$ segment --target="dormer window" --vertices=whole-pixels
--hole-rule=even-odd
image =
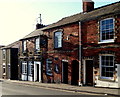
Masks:
[[[55,32],[54,37],[54,48],[61,48],[62,46],[62,32]]]
[[[38,51],[40,50],[40,38],[39,37],[35,39],[35,50]]]
[[[114,19],[112,18],[106,18],[108,19],[101,20],[100,23],[100,42],[114,42]]]

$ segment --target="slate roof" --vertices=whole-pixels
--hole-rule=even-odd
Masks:
[[[70,16],[63,18],[57,22],[49,25],[48,26],[34,31],[24,37],[23,39],[27,39],[28,38],[37,36],[44,33],[42,32],[45,30],[46,30],[57,27],[72,23],[79,22],[80,21],[84,21],[92,19],[95,19],[106,15],[113,14],[120,14],[120,1],[118,2],[107,5],[97,8],[96,8],[92,11],[84,13],[83,12]]]
[[[24,39],[28,39],[29,38],[38,36],[43,34],[42,28],[40,29],[38,29],[32,32],[21,39],[21,40]]]
[[[56,27],[68,24],[80,21],[83,21],[92,19],[99,18],[99,17],[111,14],[118,14],[119,13],[120,15],[120,1],[115,3],[114,3],[104,6],[97,8],[96,8],[92,11],[84,13],[80,13],[67,17],[64,18],[59,21],[48,26],[44,28],[44,30]]]
[[[1,48],[1,49],[14,48],[18,48],[19,46],[19,41],[16,41],[8,45]]]

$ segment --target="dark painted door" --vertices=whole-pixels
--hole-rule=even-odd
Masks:
[[[71,84],[74,85],[78,85],[79,75],[79,62],[75,60],[72,62],[72,77]]]
[[[86,85],[92,86],[93,84],[93,60],[86,60]]]
[[[37,81],[39,81],[39,64],[37,64]]]
[[[62,78],[63,82],[63,83],[67,84],[68,82],[68,62],[63,62],[63,67],[62,74],[63,78],[62,76],[63,80]]]

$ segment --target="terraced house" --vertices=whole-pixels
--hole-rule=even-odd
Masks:
[[[2,67],[1,65],[2,69],[1,71],[2,77],[3,79],[18,80],[18,70],[19,66],[18,61],[18,53],[19,45],[19,41],[17,41],[1,48],[2,52],[1,53],[2,57],[1,55],[2,59],[1,57],[2,61],[1,59]]]
[[[94,8],[94,2],[91,0],[83,0],[83,12],[67,17],[64,18],[57,22],[35,31],[30,34],[23,39],[21,41],[21,48],[20,57],[22,69],[21,78],[23,80],[27,80],[40,81],[44,82],[55,83],[62,83],[76,85],[86,85],[103,87],[107,87],[120,88],[120,2],[118,2],[97,8]],[[37,56],[36,53],[36,49],[38,49],[37,51],[42,51],[42,61],[41,58],[41,54],[37,53]],[[44,36],[44,39],[41,38],[41,36]],[[41,48],[42,45],[46,45],[42,47]],[[35,65],[35,64],[39,64],[40,65]],[[33,69],[28,69],[31,68]]]
[[[64,18],[59,21],[48,26],[43,29],[44,32],[48,33],[48,38],[49,36],[48,43],[48,58],[46,61],[46,71],[49,66],[50,68],[46,72],[45,76],[46,76],[44,79],[51,82],[62,83],[66,83],[76,85],[87,85],[105,87],[111,87],[118,88],[120,87],[119,78],[120,50],[120,26],[120,2],[118,2],[108,5],[97,8],[94,8],[94,2],[90,0],[90,2],[89,2],[85,0],[83,2],[83,12],[67,17]]]
[[[35,81],[42,82],[43,78],[42,75],[43,71],[42,67],[43,69],[43,61],[44,59],[43,58],[47,55],[43,54],[46,53],[47,47],[47,39],[46,35],[44,35],[42,30],[38,28],[45,27],[41,24],[37,24],[37,26],[36,30],[32,32],[26,36],[22,39],[20,41],[19,59],[20,68],[19,77],[20,80],[31,81]]]

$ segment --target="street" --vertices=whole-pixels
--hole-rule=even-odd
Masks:
[[[66,95],[66,97],[70,96],[74,97],[72,96],[76,96],[78,95],[80,97],[85,97],[85,95],[88,97],[93,97],[93,95],[96,97],[96,95],[92,94],[90,94],[86,93],[88,94],[83,93],[85,94],[76,92],[61,90],[51,89],[45,88],[34,86],[27,85],[15,83],[9,82],[0,82],[0,84],[2,83],[1,87],[2,85],[2,94],[3,96],[1,97],[6,97],[6,95],[8,96],[9,94],[9,97],[12,96],[10,97],[14,96],[16,97],[16,95],[20,95],[18,97],[25,95],[27,95],[25,96],[29,95],[33,96],[31,95],[35,96],[40,95],[38,96],[43,95],[41,96],[46,95],[45,97],[48,95],[48,96],[52,95],[56,95],[56,96],[60,95],[58,96],[63,95],[61,96]],[[101,95],[97,95],[97,97],[101,97]]]

